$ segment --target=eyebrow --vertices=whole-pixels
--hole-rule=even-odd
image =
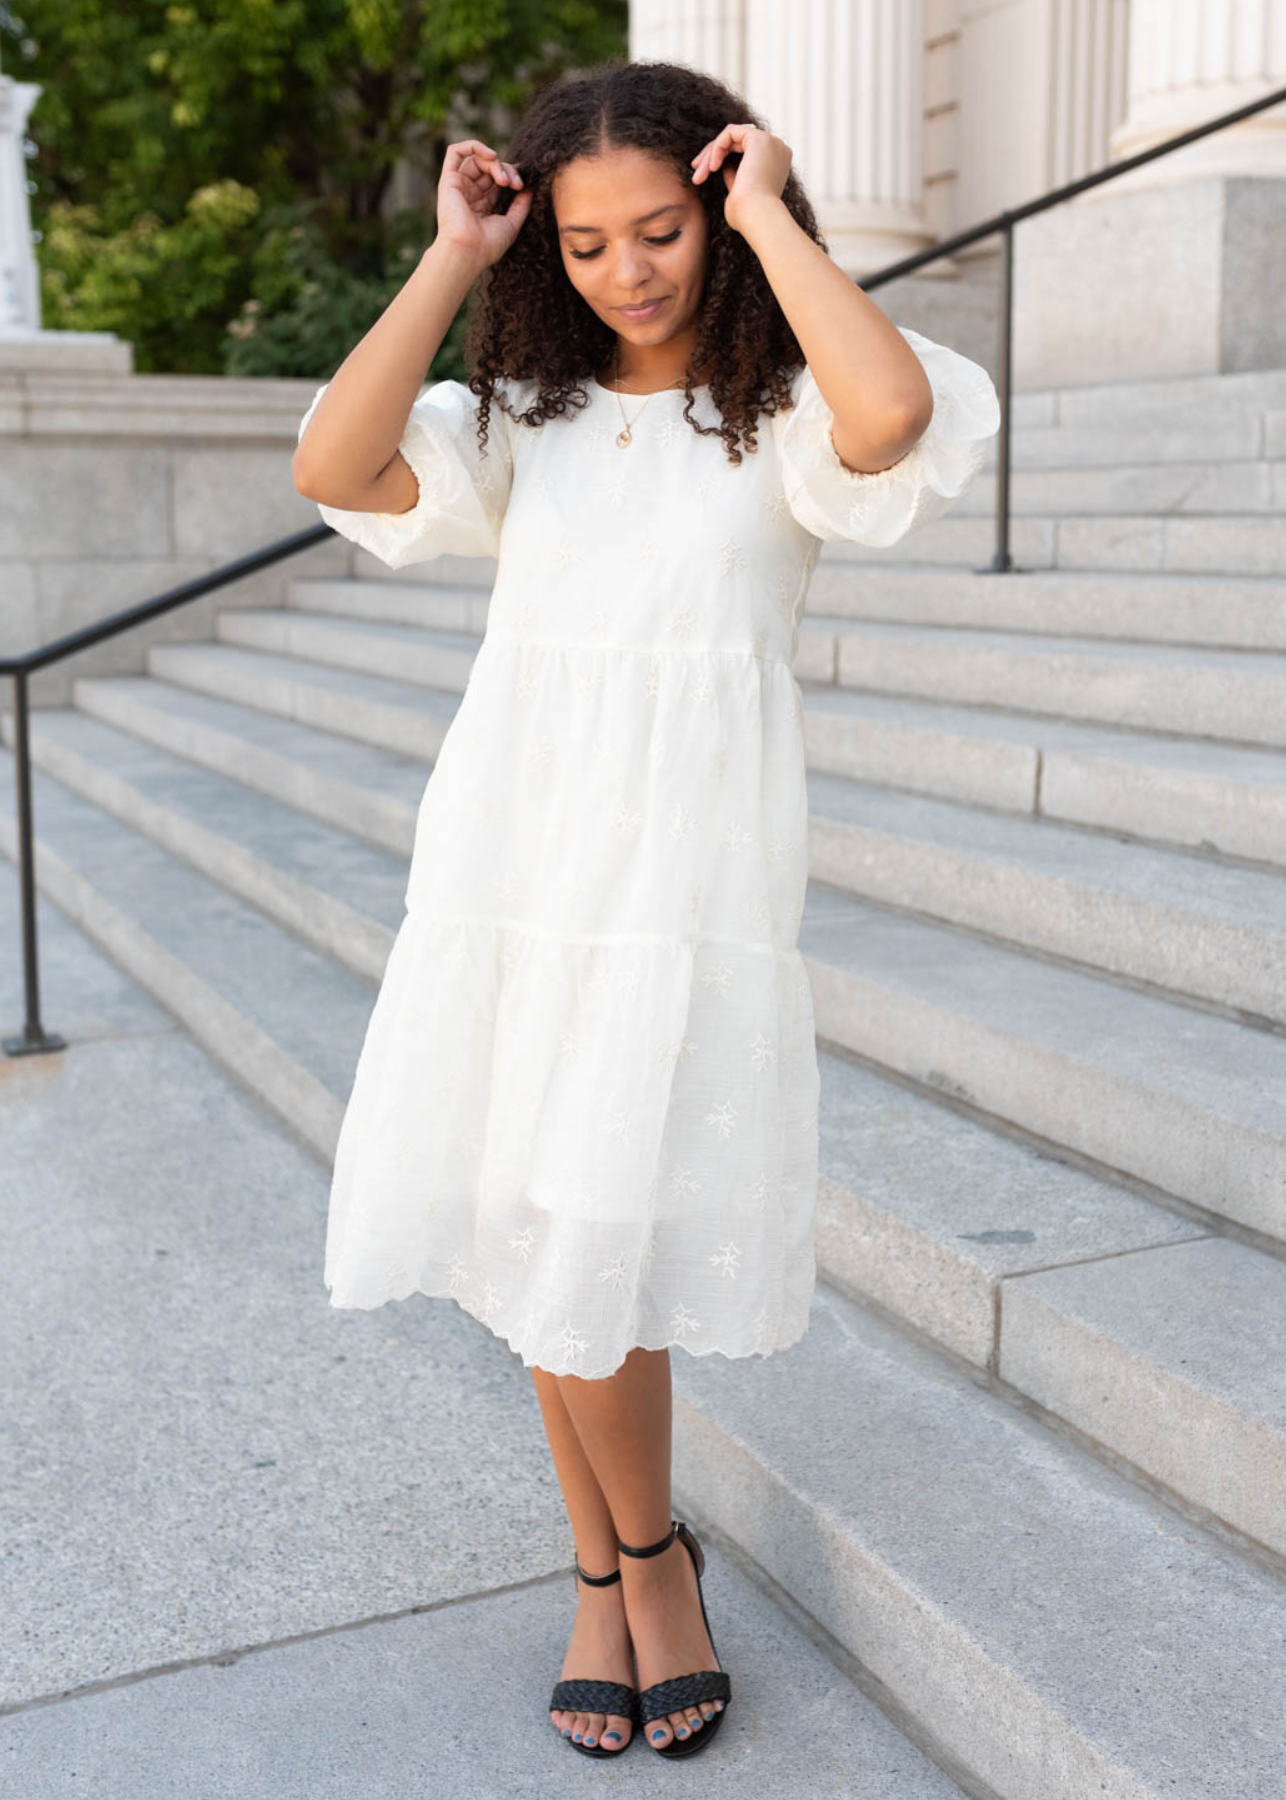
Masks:
[[[647,222],[668,211],[683,209],[683,202],[671,202],[661,206],[648,213],[633,220],[631,224],[636,226]],[[568,225],[560,228],[559,236],[571,233],[596,233],[602,231],[602,227],[587,225]]]

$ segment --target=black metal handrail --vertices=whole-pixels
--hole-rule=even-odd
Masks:
[[[0,676],[11,675],[14,681],[15,768],[25,1005],[26,1016],[22,1035],[0,1039],[7,1055],[32,1054],[67,1048],[60,1034],[45,1031],[40,1020],[33,831],[31,798],[28,683],[34,671],[218,588],[334,535],[334,527],[321,522],[179,585],[18,657],[0,657]]]
[[[334,535],[325,522],[307,528],[19,657],[0,657],[0,675],[14,678],[15,763],[26,1017],[22,1036],[2,1039],[7,1055],[28,1054],[66,1048],[65,1039],[45,1031],[40,1021],[29,746],[28,680],[36,670]],[[1011,358],[1013,286],[1013,229],[1018,221],[1051,208],[1082,192],[1286,100],[1286,89],[1282,87],[1126,159],[1111,164],[984,221],[883,268],[858,282],[865,292],[908,273],[998,232],[1003,235],[997,393],[1001,414],[997,453],[997,539],[992,564],[983,572],[1014,573],[1008,545],[1009,523]]]

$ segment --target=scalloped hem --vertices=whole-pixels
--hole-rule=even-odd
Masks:
[[[788,1316],[785,1312],[775,1342],[734,1348],[725,1343],[707,1342],[699,1346],[671,1332],[650,1341],[645,1334],[623,1349],[620,1361],[610,1368],[573,1367],[574,1359],[557,1353],[541,1361],[540,1354],[519,1334],[510,1335],[469,1305],[462,1296],[448,1291],[415,1286],[402,1292],[391,1291],[380,1298],[368,1301],[337,1300],[330,1286],[330,1306],[337,1310],[373,1311],[390,1302],[403,1302],[418,1295],[431,1299],[450,1299],[466,1314],[484,1326],[520,1358],[525,1368],[537,1368],[554,1375],[575,1375],[585,1380],[605,1379],[617,1373],[631,1348],[659,1349],[680,1348],[695,1356],[718,1354],[732,1361],[756,1355],[764,1359],[794,1346],[806,1335],[811,1321],[812,1291],[801,1309]]]

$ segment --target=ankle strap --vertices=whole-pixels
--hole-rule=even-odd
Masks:
[[[671,1528],[663,1538],[646,1547],[632,1547],[618,1538],[618,1547],[622,1552],[635,1557],[645,1557],[659,1554],[669,1547],[679,1526],[679,1520],[672,1520]]]
[[[619,1567],[606,1575],[598,1576],[588,1575],[576,1561],[576,1571],[582,1581],[593,1586],[605,1586],[620,1580],[621,1576]]]

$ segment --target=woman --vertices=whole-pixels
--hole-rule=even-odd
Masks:
[[[807,584],[824,538],[888,545],[966,488],[999,421],[993,384],[976,364],[890,321],[829,258],[785,145],[721,82],[678,65],[616,62],[541,91],[517,127],[509,161],[476,139],[449,146],[438,190],[437,236],[406,285],[317,396],[301,425],[293,477],[333,526],[395,567],[450,552],[499,559],[485,636],[422,797],[403,919],[372,1014],[337,1149],[325,1258],[332,1305],[369,1307],[416,1292],[451,1296],[515,1348],[530,1368],[576,1544],[579,1605],[550,1711],[554,1726],[590,1755],[620,1754],[638,1722],[661,1755],[685,1754],[713,1736],[731,1692],[704,1616],[700,1545],[670,1510],[671,1343],[697,1354],[771,1355],[804,1335],[813,1290],[818,1078],[810,986],[796,943],[808,869],[801,691],[791,671]],[[417,398],[424,373],[474,282],[480,285],[466,343],[470,382],[439,381]]]

